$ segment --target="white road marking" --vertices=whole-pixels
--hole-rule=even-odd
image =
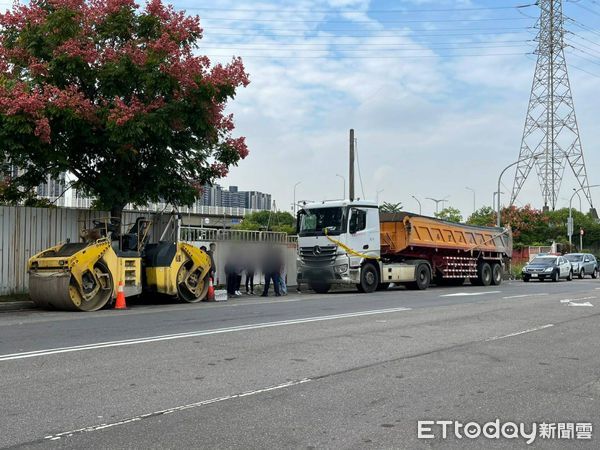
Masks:
[[[486,291],[484,292],[463,292],[448,294],[442,295],[439,297],[451,297],[470,296],[477,296],[493,294],[501,293],[503,291]]]
[[[560,303],[565,304],[565,302],[569,306],[593,306],[592,304],[586,305],[581,304],[576,304],[572,305],[572,302],[576,302],[588,300],[595,299],[598,297],[596,296],[587,296],[589,297],[577,298],[562,299],[561,298]],[[585,302],[588,303],[590,302]]]
[[[571,302],[568,303],[568,306],[587,306],[592,307],[595,305],[591,304],[588,300],[588,302],[579,303]]]
[[[486,343],[488,341],[493,341],[497,340],[516,336],[541,330],[554,326],[554,324],[548,324],[541,326],[521,331],[501,336],[496,336],[485,339]]]
[[[81,351],[141,344],[155,342],[211,335],[251,330],[283,326],[315,322],[375,315],[407,311],[411,310],[411,308],[400,307],[384,309],[364,311],[324,316],[320,316],[289,320],[254,324],[208,330],[203,330],[190,332],[123,340],[104,342],[74,346],[0,355],[0,362],[5,361]]]
[[[512,299],[529,297],[544,296],[550,295],[547,293],[539,293],[537,294],[526,294],[518,295],[503,297],[503,299]]]
[[[170,408],[125,419],[115,422],[101,424],[59,433],[43,437],[47,440],[58,440],[64,437],[69,437],[75,434],[79,434],[101,430],[140,421],[148,418],[196,408],[233,399],[242,398],[268,392],[286,388],[310,382],[310,378],[291,381],[277,385],[250,391],[211,399],[185,405]]]

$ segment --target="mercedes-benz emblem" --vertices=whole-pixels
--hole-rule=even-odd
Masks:
[[[320,255],[322,251],[320,247],[318,245],[313,248],[313,254],[316,256]]]

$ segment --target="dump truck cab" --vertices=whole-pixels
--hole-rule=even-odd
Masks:
[[[377,266],[380,255],[379,211],[376,202],[340,200],[306,204],[299,212],[297,218],[298,244],[298,282],[307,284],[317,292],[327,292],[332,284],[341,284],[358,285],[360,281],[360,269],[368,261]]]

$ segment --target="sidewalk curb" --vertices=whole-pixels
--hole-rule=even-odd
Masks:
[[[0,302],[0,311],[12,311],[25,310],[34,309],[37,307],[33,301],[16,301],[14,302]]]

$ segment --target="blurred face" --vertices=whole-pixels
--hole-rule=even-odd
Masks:
[[[210,244],[210,250],[213,251],[216,249],[216,244]]]

